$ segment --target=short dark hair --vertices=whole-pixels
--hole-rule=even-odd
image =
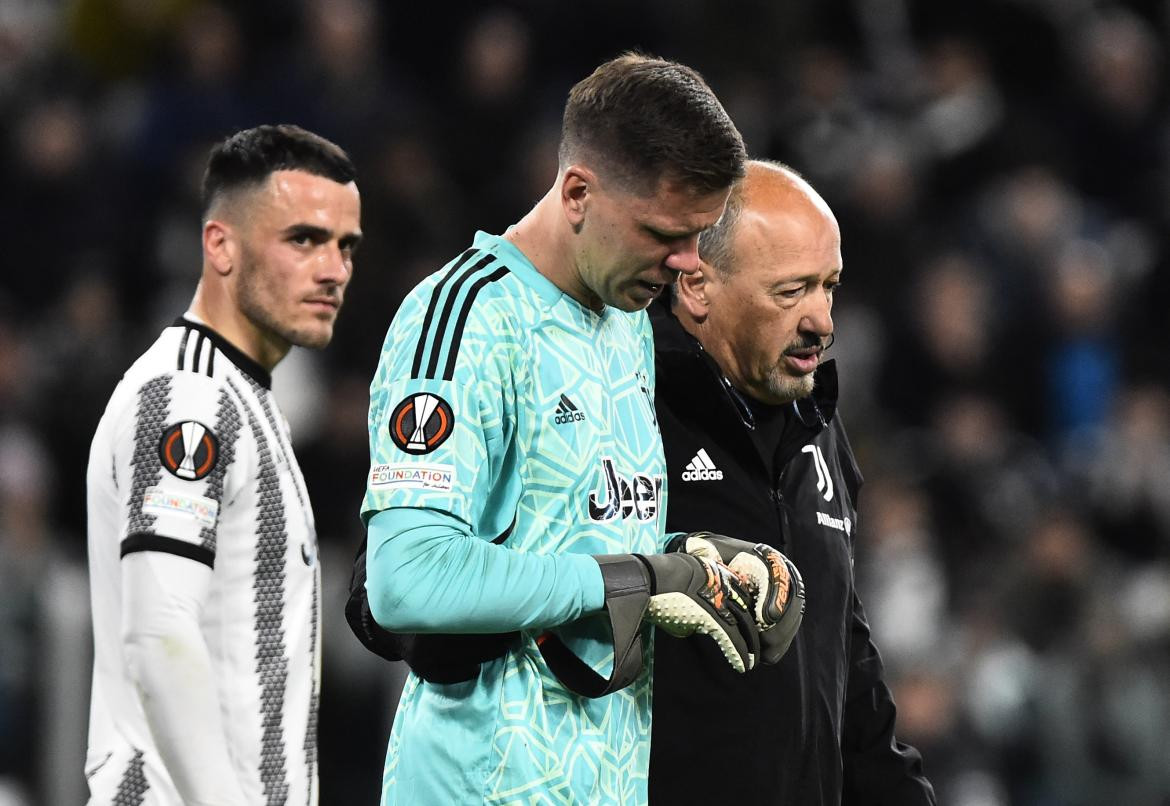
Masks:
[[[725,189],[744,174],[746,152],[742,137],[709,86],[696,70],[675,62],[630,52],[604,63],[571,89],[563,116],[559,158],[561,169],[579,159],[592,159],[597,170],[631,189],[650,191],[664,178],[680,180],[695,191],[707,193]]]
[[[237,132],[216,144],[210,152],[202,184],[202,202],[204,218],[215,201],[223,194],[245,186],[262,184],[275,170],[299,170],[330,179],[345,185],[356,178],[356,170],[345,151],[327,139],[292,124],[266,125]]]

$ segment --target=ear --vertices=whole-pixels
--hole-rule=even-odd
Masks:
[[[709,303],[708,299],[709,287],[708,277],[713,276],[711,267],[706,262],[700,262],[700,269],[692,274],[681,274],[676,281],[676,295],[677,303],[696,323],[705,321],[709,313]]]
[[[210,219],[204,223],[202,238],[203,251],[205,256],[205,262],[213,268],[216,273],[222,276],[226,276],[231,273],[233,266],[232,251],[232,231],[230,225],[218,220]]]
[[[592,171],[582,165],[572,164],[565,169],[560,178],[560,200],[567,220],[576,231],[584,220],[591,193],[596,186],[597,178]]]

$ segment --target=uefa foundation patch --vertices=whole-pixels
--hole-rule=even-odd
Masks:
[[[450,491],[453,487],[455,471],[453,465],[441,464],[432,465],[410,464],[399,464],[395,465],[381,464],[370,469],[369,484],[370,488],[406,488]]]
[[[145,489],[141,510],[145,513],[160,516],[173,516],[193,520],[205,527],[215,527],[220,504],[213,499],[203,496],[177,494],[156,486]]]
[[[183,421],[170,426],[163,433],[160,439],[158,452],[161,463],[172,475],[185,480],[198,480],[204,478],[215,466],[218,459],[218,440],[212,431],[197,421]]]
[[[443,398],[431,393],[419,393],[411,395],[399,403],[392,412],[389,423],[389,432],[392,440],[399,448],[407,453],[418,455],[435,451],[454,431],[454,417],[451,407]]]

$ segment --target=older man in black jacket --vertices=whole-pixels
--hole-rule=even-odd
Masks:
[[[715,532],[775,546],[795,562],[805,581],[807,604],[801,631],[780,663],[737,676],[709,645],[657,633],[650,791],[651,803],[821,806],[916,806],[936,803],[916,750],[894,739],[895,709],[852,577],[857,495],[862,479],[836,408],[837,383],[834,362],[820,362],[824,347],[832,335],[831,302],[841,274],[840,230],[822,198],[790,168],[756,161],[733,194],[721,223],[701,237],[702,272],[679,278],[670,301],[653,311],[657,361],[657,409],[669,474],[667,532],[702,523]],[[726,775],[709,775],[713,745],[735,760]]]

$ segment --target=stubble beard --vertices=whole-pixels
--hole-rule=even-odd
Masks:
[[[252,256],[246,253],[240,269],[238,285],[238,305],[244,316],[261,329],[275,336],[287,344],[314,349],[322,349],[328,345],[332,337],[332,322],[326,329],[300,328],[291,323],[282,321],[275,309],[275,300],[279,299],[281,292],[266,281],[264,273]]]
[[[771,369],[766,378],[767,387],[774,400],[780,404],[786,404],[811,395],[813,391],[815,382],[813,373],[797,377],[786,374],[782,366],[778,364]]]

